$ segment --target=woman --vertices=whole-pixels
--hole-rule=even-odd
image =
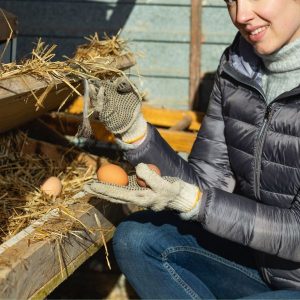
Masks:
[[[112,132],[116,134],[127,158],[136,168],[138,176],[145,180],[150,187],[141,191],[129,188],[117,188],[94,182],[85,189],[111,201],[137,204],[152,209],[134,214],[119,225],[113,239],[115,256],[122,271],[141,298],[157,298],[172,299],[179,298],[208,299],[300,299],[300,86],[300,0],[226,0],[227,6],[232,21],[239,32],[232,44],[224,53],[220,61],[208,110],[188,160],[184,161],[168,146],[153,127],[146,123],[139,111],[140,103],[136,94],[123,84],[115,84],[115,92],[107,93],[107,98],[99,117]],[[103,97],[99,97],[101,89],[114,90],[111,86],[102,83],[99,87],[91,85],[91,97],[96,107]],[[157,164],[164,175],[171,176],[172,180],[154,174],[141,162]],[[122,114],[121,93],[133,107]],[[123,121],[116,125],[116,118],[105,112],[111,110]]]

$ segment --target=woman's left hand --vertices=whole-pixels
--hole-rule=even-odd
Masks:
[[[141,163],[136,166],[136,175],[129,176],[129,184],[126,186],[119,186],[110,184],[102,183],[96,180],[85,185],[84,190],[88,193],[92,194],[100,198],[102,198],[111,202],[127,204],[131,203],[142,207],[149,208],[155,211],[159,211],[168,208],[184,213],[191,211],[201,199],[201,194],[199,187],[185,182],[178,178],[172,177],[162,177],[148,167],[147,164]],[[148,187],[144,188],[139,186],[137,183],[137,176],[144,181]]]

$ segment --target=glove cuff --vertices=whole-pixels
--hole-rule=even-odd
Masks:
[[[201,197],[201,193],[200,189],[196,186],[185,182],[182,182],[182,183],[179,194],[177,196],[170,204],[170,207],[173,208],[182,213],[187,213],[193,210],[197,206],[200,201]]]
[[[146,135],[147,131],[147,123],[142,114],[140,112],[136,119],[131,126],[125,133],[120,135],[122,141],[127,144],[131,144],[141,139]]]

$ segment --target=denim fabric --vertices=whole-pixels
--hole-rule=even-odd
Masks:
[[[300,299],[300,291],[274,291],[265,284],[255,266],[253,250],[243,246],[215,236],[202,229],[200,223],[183,221],[175,213],[163,212],[142,211],[133,214],[118,226],[113,239],[113,248],[118,265],[132,286],[141,298],[154,299],[284,299]]]

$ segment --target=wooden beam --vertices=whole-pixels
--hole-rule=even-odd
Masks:
[[[75,135],[82,121],[82,117],[78,115],[74,115],[63,113],[52,113],[43,116],[43,120],[52,128],[60,132],[65,135]],[[196,138],[197,134],[193,132],[175,131],[171,131],[167,129],[157,128],[159,132],[162,136],[173,149],[178,152],[185,152],[189,153]],[[91,123],[92,130],[94,134],[95,139],[98,140],[111,143],[114,143],[115,137],[111,133],[107,131],[102,123],[94,119]]]
[[[176,125],[180,121],[187,116],[191,118],[191,123],[187,129],[191,131],[198,131],[200,128],[202,120],[204,116],[204,113],[194,111],[190,110],[180,110],[164,108],[156,107],[143,103],[142,108],[142,112],[146,120],[150,123],[156,126],[165,127],[171,127]],[[68,107],[66,110],[68,113],[75,114],[81,114],[83,110],[83,97],[77,97]]]
[[[0,80],[0,133],[1,133],[21,125],[36,118],[49,111],[57,109],[66,99],[71,94],[72,89],[62,81],[58,80],[53,82],[53,86],[46,96],[41,106],[37,108],[35,94],[38,98],[51,85],[45,80],[39,79],[29,75],[20,75],[12,78]],[[107,66],[122,69],[126,69],[134,65],[135,61],[132,54],[128,53],[111,60]],[[71,81],[72,85],[77,88],[78,92],[82,94],[83,92],[83,85],[79,79]],[[71,100],[76,96],[75,92]]]
[[[43,106],[38,109],[36,107],[37,102],[32,93],[39,96],[44,92],[49,85],[46,81],[39,80],[29,75],[24,75],[8,79],[0,80],[0,133],[4,132],[10,129],[14,128],[42,115],[43,114],[48,111],[58,108],[71,92],[71,88],[61,81],[57,81],[56,84],[49,92],[43,103]],[[82,91],[80,87],[78,91]]]
[[[190,53],[189,70],[190,74],[189,83],[189,105],[190,109],[193,109],[195,102],[196,104],[199,100],[198,90],[201,76],[201,27],[202,5],[202,0],[191,0],[191,8],[190,31]]]
[[[191,117],[191,123],[187,130],[193,131],[197,131],[200,129],[202,120],[205,114],[199,112],[188,110],[180,110],[154,107],[146,104],[142,106],[142,111],[145,118],[148,122],[156,126],[167,127],[171,127],[175,125],[187,115]]]

